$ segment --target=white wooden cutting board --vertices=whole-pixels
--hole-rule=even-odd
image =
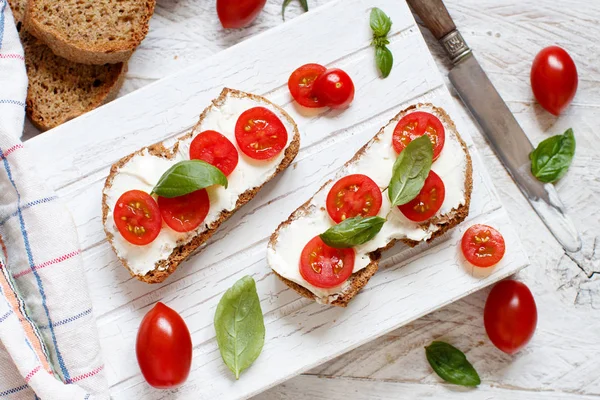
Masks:
[[[186,70],[148,86],[25,143],[41,165],[40,172],[67,203],[78,227],[112,395],[116,399],[223,399],[246,398],[513,273],[527,264],[527,259],[469,136],[474,127],[462,119],[455,121],[473,156],[474,186],[469,220],[433,244],[410,249],[400,243],[385,254],[381,269],[346,309],[324,306],[303,299],[273,276],[265,261],[267,239],[279,223],[308,198],[383,125],[405,106],[421,101],[433,102],[455,116],[452,100],[406,4],[397,0],[344,0],[329,4],[222,52]],[[297,122],[301,133],[301,150],[292,167],[266,185],[256,197],[225,224],[206,245],[204,251],[184,263],[165,283],[151,286],[131,278],[117,260],[106,241],[101,225],[101,190],[111,164],[140,147],[184,133],[194,125],[200,112],[226,86],[263,95],[285,108]],[[148,387],[138,369],[134,351],[136,332],[143,315],[159,300],[181,313],[193,335],[194,357],[189,381],[177,390],[164,392]],[[266,346],[256,363],[236,382],[222,362],[216,344],[212,322],[216,306],[223,292],[244,275],[251,275],[256,279],[267,328]],[[306,114],[291,101],[286,84],[290,72],[308,61],[344,68],[354,79],[357,96],[349,110]],[[466,266],[457,247],[463,232],[471,223],[488,223],[498,228],[508,242],[504,260],[494,269],[478,270]],[[390,48],[395,58],[391,75],[385,81],[377,76],[368,18],[372,6],[380,7],[393,19]]]

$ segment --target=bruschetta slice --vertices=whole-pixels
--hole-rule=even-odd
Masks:
[[[432,240],[462,222],[468,214],[472,188],[472,164],[468,149],[451,119],[444,110],[431,104],[416,104],[402,111],[385,126],[339,170],[335,178],[325,183],[315,195],[291,214],[285,222],[281,223],[270,239],[267,252],[268,263],[276,275],[301,295],[321,303],[345,307],[377,270],[381,252],[393,246],[397,240],[412,246]],[[392,206],[387,193],[396,159],[405,146],[418,136],[427,134],[432,142],[431,170],[420,193],[413,201],[401,206]],[[354,216],[367,217],[380,217],[381,228],[370,241],[348,248],[331,248],[319,240],[321,234],[346,219]]]
[[[104,186],[102,200],[102,218],[106,235],[118,258],[135,278],[148,283],[159,283],[168,277],[182,261],[209,239],[214,232],[237,210],[253,198],[262,186],[291,164],[299,149],[299,133],[295,122],[284,110],[263,97],[226,88],[204,111],[192,131],[183,136],[169,149],[162,142],[146,147],[121,159],[112,166]],[[158,181],[173,167],[193,158],[202,160],[219,168],[227,178],[227,185],[213,185],[183,196],[164,198],[153,193]]]

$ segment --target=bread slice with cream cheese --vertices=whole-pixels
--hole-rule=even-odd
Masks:
[[[453,122],[444,110],[429,104],[416,104],[402,111],[385,126],[341,168],[336,177],[323,185],[315,195],[291,214],[289,218],[280,225],[270,238],[267,256],[268,262],[274,273],[299,294],[320,303],[345,307],[376,272],[382,251],[391,247],[399,240],[412,247],[432,240],[462,222],[468,214],[472,188],[472,164],[467,146],[460,136]],[[325,289],[313,286],[300,275],[298,264],[303,247],[311,239],[334,225],[325,208],[325,200],[328,192],[336,181],[345,176],[358,173],[368,175],[383,190],[388,186],[392,173],[392,167],[397,156],[392,146],[392,134],[399,120],[414,111],[426,111],[438,117],[445,129],[446,141],[439,158],[433,162],[432,168],[443,180],[446,190],[445,200],[437,214],[427,221],[420,223],[410,221],[395,207],[391,207],[386,192],[383,196],[383,203],[378,215],[387,219],[380,232],[369,242],[355,247],[356,257],[353,273],[348,280],[335,288]]]
[[[263,97],[226,88],[201,115],[199,121],[190,132],[178,139],[172,147],[168,148],[162,143],[143,148],[121,159],[113,165],[105,183],[102,200],[102,218],[106,235],[118,258],[136,279],[149,283],[160,283],[174,272],[178,265],[210,238],[223,222],[254,197],[264,184],[288,167],[298,153],[300,136],[295,122],[284,110]],[[287,142],[283,150],[276,156],[268,160],[260,161],[250,159],[240,151],[238,164],[235,170],[228,176],[228,188],[215,185],[206,189],[210,199],[210,210],[204,222],[193,231],[181,233],[174,231],[164,224],[157,238],[150,244],[139,246],[127,242],[120,234],[113,220],[113,211],[117,201],[123,192],[136,189],[150,193],[162,174],[176,163],[189,158],[189,146],[194,137],[205,130],[215,130],[228,138],[237,147],[235,137],[235,124],[240,115],[248,109],[257,106],[265,107],[277,115],[287,130]]]

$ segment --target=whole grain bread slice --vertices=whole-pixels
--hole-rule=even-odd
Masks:
[[[197,123],[191,131],[178,139],[171,149],[166,148],[161,142],[141,149],[119,160],[112,166],[104,187],[102,201],[102,218],[108,240],[122,263],[129,271],[132,276],[141,281],[148,283],[160,283],[176,270],[179,264],[209,239],[220,226],[224,222],[228,219],[241,207],[252,199],[264,185],[289,166],[298,153],[300,145],[300,135],[296,123],[283,109],[263,97],[228,88],[224,88],[219,97],[212,101],[211,105],[204,110]],[[285,150],[283,158],[276,168],[274,173],[259,187],[250,188],[240,195],[233,210],[229,211],[223,210],[215,222],[208,226],[206,230],[194,237],[188,242],[181,244],[175,248],[167,259],[156,262],[153,270],[143,275],[136,274],[129,266],[127,260],[120,257],[113,244],[113,234],[106,229],[107,218],[110,210],[107,201],[106,189],[111,187],[115,176],[119,173],[119,169],[135,156],[140,154],[147,149],[149,154],[170,159],[176,154],[180,142],[191,138],[196,130],[213,107],[220,107],[225,101],[228,96],[243,98],[247,97],[274,106],[287,119],[294,128],[292,140]]]
[[[420,107],[432,107],[436,113],[452,130],[461,146],[466,158],[466,165],[464,185],[465,200],[463,204],[444,215],[437,216],[422,224],[423,228],[431,224],[435,225],[439,228],[427,239],[428,243],[463,222],[468,215],[470,204],[473,183],[471,158],[466,144],[456,129],[454,122],[443,109],[436,107],[431,104],[415,104],[397,114],[387,125],[398,122],[402,117]],[[374,251],[369,254],[371,262],[364,268],[352,274],[344,287],[340,292],[325,298],[320,298],[306,288],[297,283],[283,277],[272,268],[274,273],[288,286],[302,296],[321,303],[337,306],[346,307],[351,299],[367,284],[369,280],[377,271],[382,252],[393,247],[397,240],[393,240],[383,247]],[[301,216],[310,212],[312,197],[292,213],[288,219],[280,224],[271,237],[268,246],[274,248],[279,236],[279,231],[284,227],[291,224]],[[369,142],[362,147],[345,165],[347,166],[360,157],[368,149]],[[422,242],[406,239],[399,240],[411,247],[415,247]],[[384,125],[372,140],[376,140],[384,132]],[[320,190],[333,181],[329,180],[322,186]]]
[[[100,0],[92,1],[70,0],[29,0],[25,12],[25,25],[28,31],[48,46],[56,55],[77,63],[90,64],[120,63],[128,60],[134,50],[141,42],[147,34],[149,21],[154,12],[155,0]]]
[[[24,50],[26,68],[29,82],[28,87],[26,105],[26,113],[33,124],[40,130],[48,130],[106,103],[115,98],[122,84],[126,70],[126,64],[122,63],[106,65],[93,65],[77,64],[57,56],[45,45],[27,32],[22,23],[27,0],[8,0],[10,4]]]

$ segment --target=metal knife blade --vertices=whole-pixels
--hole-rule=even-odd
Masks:
[[[568,252],[578,252],[581,247],[581,240],[574,225],[570,219],[564,212],[564,208],[553,185],[540,182],[531,174],[529,154],[533,151],[533,146],[509,109],[479,64],[473,54],[468,54],[461,59],[449,73],[449,78],[462,100],[478,123],[493,149],[531,205],[556,238]]]
[[[568,252],[578,252],[582,246],[581,240],[573,223],[564,212],[564,208],[553,185],[540,182],[531,174],[529,155],[533,149],[532,144],[473,55],[470,49],[457,29],[442,0],[407,0],[410,5],[427,27],[440,42],[455,65],[448,76],[456,89],[463,102],[477,121],[495,152],[520,189],[529,201],[533,208],[555,237]]]

